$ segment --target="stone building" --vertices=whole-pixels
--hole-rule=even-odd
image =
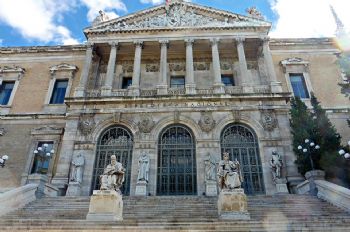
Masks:
[[[269,161],[274,150],[281,154],[285,167],[281,175],[287,179],[290,190],[303,180],[294,164],[295,156],[292,150],[289,123],[289,98],[294,95],[300,96],[308,105],[311,91],[315,92],[332,121],[345,140],[350,138],[346,123],[349,113],[349,99],[340,91],[341,72],[336,63],[339,52],[332,38],[308,39],[268,39],[271,23],[267,22],[254,10],[245,16],[177,0],[173,0],[168,7],[161,5],[109,21],[102,13],[91,27],[84,30],[87,40],[86,45],[0,48],[0,77],[1,121],[0,152],[10,157],[5,168],[0,168],[0,187],[2,191],[33,182],[41,183],[44,194],[65,195],[68,186],[72,158],[80,153],[85,160],[82,182],[76,195],[90,195],[93,190],[99,187],[99,176],[113,153],[126,168],[126,178],[123,192],[127,195],[135,195],[138,171],[138,159],[142,151],[150,155],[150,169],[146,195],[202,195],[206,193],[206,186],[204,161],[210,156],[217,161],[221,158],[222,151],[228,151],[232,159],[238,159],[242,166],[245,192],[249,194],[274,194],[277,190],[273,181]],[[42,161],[40,148],[51,156]]]

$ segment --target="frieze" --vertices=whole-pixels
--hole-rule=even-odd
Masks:
[[[220,64],[221,68],[221,70],[225,71],[232,70],[233,70],[233,61],[229,60],[221,60]]]
[[[186,66],[185,62],[181,62],[183,63],[169,63],[169,70],[172,72],[186,71]]]
[[[93,129],[94,129],[96,124],[94,118],[94,114],[84,114],[82,115],[81,115],[79,120],[78,127],[79,130],[82,135],[86,136],[92,133]]]
[[[77,71],[78,69],[78,67],[77,66],[66,63],[62,63],[58,65],[51,66],[50,69],[49,68],[51,74],[53,74],[58,71],[68,71],[73,73]]]
[[[32,129],[31,132],[32,135],[59,135],[63,134],[63,129],[64,128],[60,127],[53,126],[47,125],[44,126]]]
[[[150,133],[153,128],[155,125],[155,121],[153,121],[152,115],[147,113],[142,113],[140,117],[140,121],[138,123],[138,127],[140,131],[140,132],[145,133]]]
[[[94,144],[90,143],[75,143],[74,146],[74,150],[94,150],[94,146],[95,148]]]
[[[146,72],[159,72],[159,64],[146,64]]]
[[[210,62],[195,62],[194,65],[194,71],[206,71],[210,70]]]
[[[198,123],[198,124],[204,132],[209,132],[215,127],[216,123],[217,122],[213,119],[212,112],[201,112],[201,117]]]
[[[273,110],[263,110],[261,113],[261,123],[264,129],[268,131],[272,131],[277,127],[278,123],[275,113]]]
[[[124,61],[122,64],[122,69],[123,73],[132,73],[133,71],[133,62],[131,61]]]
[[[194,4],[182,2],[174,2],[167,6],[160,7],[156,10],[148,13],[146,18],[142,13],[127,17],[123,17],[119,19],[115,20],[108,24],[104,23],[86,30],[86,32],[114,31],[118,31],[147,29],[176,28],[196,27],[197,28],[220,27],[226,27],[230,28],[234,27],[261,26],[269,26],[271,24],[255,17],[246,17],[234,14],[228,14],[225,12],[225,16],[210,8],[200,7]],[[210,12],[212,16],[209,16]]]

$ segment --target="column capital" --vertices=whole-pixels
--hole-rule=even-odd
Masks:
[[[112,48],[115,47],[117,48],[119,46],[119,42],[117,41],[113,41],[108,43]]]
[[[235,41],[239,44],[243,43],[246,39],[245,37],[237,37],[236,36]]]
[[[165,47],[169,48],[169,40],[159,40],[160,45],[161,47]]]
[[[192,38],[188,38],[184,39],[184,40],[187,46],[193,46],[193,44],[195,40]]]
[[[220,39],[218,38],[210,38],[210,42],[212,46],[214,45],[218,45],[218,44],[220,41]]]
[[[140,40],[134,40],[133,42],[136,47],[140,47],[143,48],[144,42]]]

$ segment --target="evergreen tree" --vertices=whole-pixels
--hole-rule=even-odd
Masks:
[[[311,164],[309,158],[302,150],[298,149],[298,145],[304,145],[306,139],[317,142],[316,139],[318,139],[316,131],[316,127],[315,120],[312,119],[312,116],[306,105],[304,103],[299,97],[291,98],[291,108],[290,113],[291,117],[290,121],[291,131],[293,138],[293,150],[297,157],[295,162],[298,168],[299,173],[303,175],[308,171],[312,169]],[[319,168],[319,158],[317,161],[316,157],[312,157],[314,162],[314,168]]]

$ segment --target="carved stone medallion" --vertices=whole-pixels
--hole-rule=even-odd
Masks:
[[[268,131],[272,131],[277,127],[278,123],[276,116],[273,110],[263,110],[261,114],[261,122],[264,129]]]
[[[87,114],[80,116],[79,125],[78,123],[78,128],[81,134],[85,136],[90,135],[93,130],[94,129],[96,124],[94,119],[94,115],[92,114]]]
[[[151,114],[146,113],[142,113],[140,117],[140,121],[138,123],[138,127],[140,131],[140,132],[145,133],[150,133],[154,126],[155,126],[155,122],[154,122],[152,117]]]
[[[159,64],[146,64],[146,72],[159,72]]]
[[[198,123],[202,130],[206,132],[210,132],[215,126],[216,125],[216,121],[214,120],[211,112],[202,112],[201,115],[201,117]]]
[[[6,132],[4,128],[0,128],[0,136],[3,136]]]

